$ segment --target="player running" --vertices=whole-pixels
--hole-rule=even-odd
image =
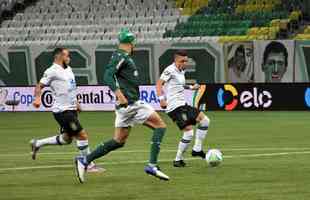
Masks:
[[[174,167],[185,167],[186,163],[184,161],[183,154],[187,149],[194,135],[193,125],[199,124],[199,125],[196,131],[196,136],[195,143],[192,150],[192,156],[198,156],[204,159],[205,158],[205,154],[202,147],[204,139],[205,139],[209,125],[209,118],[202,112],[201,112],[196,108],[190,106],[186,104],[184,92],[185,89],[198,90],[200,86],[197,84],[189,86],[185,85],[185,68],[188,61],[188,57],[186,51],[180,50],[175,53],[174,58],[174,62],[164,70],[157,82],[156,89],[160,102],[160,106],[164,109],[166,109],[166,112],[172,120],[176,123],[179,128],[183,133],[183,137],[179,143],[177,152],[175,160],[173,162]],[[164,96],[163,89],[163,85],[167,89]]]
[[[101,144],[92,152],[86,156],[80,156],[76,158],[76,171],[80,182],[84,183],[84,175],[86,166],[94,160],[106,155],[110,152],[123,147],[133,125],[139,123],[151,128],[153,132],[151,143],[149,163],[145,168],[145,172],[148,174],[164,180],[169,180],[169,177],[160,170],[157,164],[158,157],[160,149],[160,145],[164,136],[166,129],[166,125],[160,117],[151,106],[139,100],[139,74],[136,66],[131,56],[133,52],[135,38],[134,34],[130,32],[126,29],[122,29],[118,36],[119,44],[120,42],[118,49],[113,53],[110,61],[106,68],[104,76],[104,81],[116,95],[117,101],[115,109],[116,116],[115,123],[115,130],[113,138]]]
[[[69,145],[75,137],[76,139],[76,145],[81,155],[87,155],[90,151],[88,143],[88,134],[82,127],[79,121],[77,112],[82,111],[76,97],[76,91],[77,89],[74,75],[70,66],[68,66],[70,62],[70,57],[69,50],[64,48],[57,48],[53,51],[54,63],[44,73],[44,75],[36,86],[35,91],[35,100],[33,103],[34,107],[39,108],[41,104],[41,97],[42,89],[46,86],[50,86],[55,100],[53,107],[53,113],[54,117],[60,126],[60,134],[55,136],[42,139],[33,139],[30,141],[32,152],[32,159],[35,160],[39,149],[47,145]],[[96,172],[103,171],[104,169],[97,167],[93,162],[87,169],[88,172]]]

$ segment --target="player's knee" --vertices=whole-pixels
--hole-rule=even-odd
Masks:
[[[63,135],[58,135],[56,138],[58,144],[61,145],[67,145],[72,143],[72,137],[69,136],[65,134],[61,134]]]
[[[117,143],[122,144],[124,145],[122,146],[124,146],[127,140],[127,136],[118,136],[113,138]]]
[[[160,120],[159,127],[160,128],[166,129],[167,127],[166,123],[162,120]]]
[[[73,140],[72,137],[69,137],[64,140],[66,143],[67,144],[71,144]]]
[[[187,127],[186,125],[184,129],[182,129],[183,132],[187,132],[193,130],[193,129],[192,125],[187,125]]]
[[[79,140],[87,140],[88,139],[88,135],[85,130],[83,130],[79,132],[76,138]]]
[[[166,124],[163,120],[159,119],[158,121],[152,124],[152,127],[156,129],[159,128],[166,129],[167,125]]]
[[[194,133],[192,129],[188,131],[184,131],[182,139],[183,140],[190,142],[192,139],[194,135]]]
[[[199,123],[199,127],[206,128],[208,128],[210,123],[210,119],[206,116],[205,115]]]
[[[113,140],[117,143],[115,143],[115,148],[118,149],[116,148],[121,148],[125,146],[126,140],[123,140],[114,138]]]

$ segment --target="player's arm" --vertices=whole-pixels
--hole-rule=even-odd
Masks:
[[[108,65],[107,66],[104,76],[104,81],[110,88],[114,93],[120,106],[126,107],[128,104],[128,102],[126,98],[120,89],[117,79],[116,74],[118,70],[121,66],[125,60],[123,59],[125,58],[121,59],[113,58],[112,56],[112,59]]]
[[[197,84],[191,85],[186,85],[185,84],[184,89],[197,90],[200,88],[200,85],[196,83]]]
[[[156,92],[158,97],[164,97],[163,90],[163,86],[165,83],[165,81],[161,79],[159,79],[156,84]]]
[[[167,106],[167,104],[165,96],[163,92],[163,85],[171,79],[171,70],[170,72],[168,68],[166,69],[165,69],[161,75],[159,80],[157,81],[156,88],[157,95],[160,101],[160,104],[161,108],[165,109]]]
[[[41,99],[42,89],[46,86],[48,86],[54,77],[54,75],[53,71],[49,68],[44,72],[43,76],[40,81],[36,85],[34,93],[35,99],[33,103],[33,105],[35,108],[39,108],[41,104]]]
[[[165,81],[161,79],[159,79],[156,84],[156,91],[159,101],[160,99],[160,104],[161,108],[165,109],[167,107],[167,103],[163,92],[163,86],[165,83]]]
[[[35,101],[34,99],[33,105],[35,108],[39,108],[41,104],[41,99],[42,89],[44,88],[44,84],[43,84],[41,82],[37,83],[37,84],[34,91]]]
[[[78,112],[82,112],[82,109],[80,104],[77,100],[76,107],[77,105],[77,110]]]

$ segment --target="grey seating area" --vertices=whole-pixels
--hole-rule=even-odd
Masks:
[[[100,40],[102,43],[113,44],[117,42],[117,34],[121,28],[127,27],[138,36],[137,43],[145,43],[163,40],[163,35],[166,30],[172,30],[178,21],[185,21],[188,17],[181,16],[178,8],[175,8],[174,1],[164,0],[137,0],[133,1],[129,0],[40,0],[35,4],[26,8],[23,13],[17,13],[14,18],[3,22],[0,29],[0,44],[5,45],[34,43],[32,42],[45,43],[49,43],[78,41],[91,40],[96,41]]]

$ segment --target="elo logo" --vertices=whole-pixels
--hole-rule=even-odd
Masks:
[[[229,84],[225,84],[227,85],[224,85],[224,91],[221,87],[218,91],[217,96],[218,103],[221,108],[225,107],[225,110],[229,111],[234,110],[238,103],[238,100],[235,98],[238,96],[238,92],[235,87]],[[225,102],[224,95],[225,91],[229,91],[232,94],[233,98],[231,102],[227,102],[225,106]]]
[[[305,92],[305,100],[306,106],[310,108],[310,88],[307,88]]]
[[[224,89],[222,88],[219,89],[217,95],[218,105],[228,111],[230,111],[236,108],[238,104],[239,100],[243,108],[251,108],[253,107],[258,108],[262,107],[263,108],[269,108],[272,104],[272,96],[270,92],[265,90],[261,92],[259,92],[258,88],[254,86],[253,90],[249,91],[242,91],[238,97],[238,92],[236,88],[232,85],[228,84],[224,84]],[[228,102],[227,103],[227,99],[225,96],[225,92],[229,92],[232,96],[234,98]],[[310,88],[309,90],[309,108],[310,106]]]

